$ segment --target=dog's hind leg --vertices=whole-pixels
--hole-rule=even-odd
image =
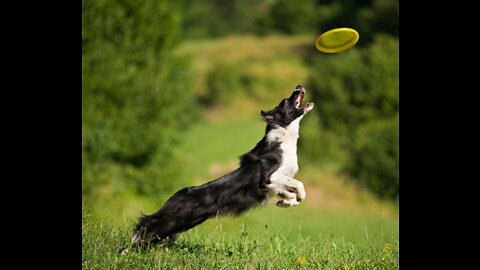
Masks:
[[[192,221],[188,223],[188,225],[180,227],[176,229],[166,237],[167,239],[167,244],[170,244],[176,241],[177,237],[182,233],[202,223],[206,220],[208,219],[208,217],[204,217]]]

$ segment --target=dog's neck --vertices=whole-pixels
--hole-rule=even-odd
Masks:
[[[272,143],[277,142],[284,144],[294,145],[296,151],[296,146],[299,135],[299,124],[304,115],[302,115],[293,121],[286,127],[282,127],[278,125],[272,126],[269,130],[266,135],[268,143]]]
[[[278,173],[285,176],[293,178],[298,170],[297,147],[297,143],[299,136],[299,124],[303,116],[300,116],[289,124],[287,127],[283,127],[279,126],[274,127],[267,133],[266,138],[268,144],[280,144],[280,148],[282,151],[282,160],[280,166],[277,171],[272,174],[272,177],[276,177],[274,175]]]

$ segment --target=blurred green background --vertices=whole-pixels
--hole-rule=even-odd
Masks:
[[[174,192],[185,186],[201,184],[219,177],[237,167],[239,156],[253,148],[263,135],[265,126],[259,115],[260,110],[270,110],[283,98],[288,96],[299,83],[307,89],[306,101],[315,101],[315,109],[302,120],[298,152],[300,170],[296,177],[305,183],[307,198],[299,207],[272,211],[286,213],[301,209],[303,214],[324,216],[333,212],[343,217],[349,213],[398,220],[399,180],[399,72],[398,1],[392,0],[306,0],[298,1],[276,0],[117,1],[107,0],[82,0],[82,211],[95,219],[131,224],[144,212],[148,214],[157,211]],[[339,54],[325,54],[316,50],[314,44],[316,37],[325,31],[338,27],[351,27],[359,32],[360,38],[356,46]],[[258,219],[254,213],[247,218]],[[260,215],[265,220],[265,210]]]

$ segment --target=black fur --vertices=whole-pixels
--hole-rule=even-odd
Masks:
[[[303,90],[302,86],[298,86],[289,98],[282,100],[276,108],[267,112],[262,111],[261,114],[267,123],[266,134],[259,143],[249,152],[242,156],[239,168],[217,179],[202,185],[184,188],[175,193],[164,205],[160,210],[153,214],[143,216],[136,227],[135,235],[133,241],[133,247],[143,247],[147,244],[152,244],[168,238],[172,241],[180,234],[212,217],[219,215],[231,215],[236,216],[262,203],[267,197],[268,190],[267,186],[270,182],[270,177],[279,167],[282,161],[282,151],[278,142],[267,142],[266,136],[270,130],[274,129],[276,125],[285,126],[298,117],[303,114],[303,108],[298,108],[295,104],[301,93],[303,99]]]

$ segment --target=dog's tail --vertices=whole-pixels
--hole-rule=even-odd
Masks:
[[[131,239],[131,243],[126,247],[120,249],[119,252],[121,255],[125,255],[131,251],[143,246],[142,244],[145,240],[145,236],[147,232],[147,227],[145,227],[146,220],[146,216],[143,212],[142,215],[134,231],[133,235]]]
[[[159,237],[152,232],[152,228],[155,224],[159,222],[159,213],[151,215],[146,215],[142,213],[131,240],[132,249],[135,249],[139,247],[143,249],[146,243],[152,242],[154,240]]]
[[[151,237],[155,235],[150,232],[152,224],[155,220],[151,216],[147,216],[143,212],[142,215],[139,219],[139,221],[134,231],[133,235],[131,239],[131,243],[126,247],[120,249],[119,252],[121,255],[125,255],[132,251],[139,250],[143,250],[146,246],[148,244],[154,240],[159,238],[157,237]]]

